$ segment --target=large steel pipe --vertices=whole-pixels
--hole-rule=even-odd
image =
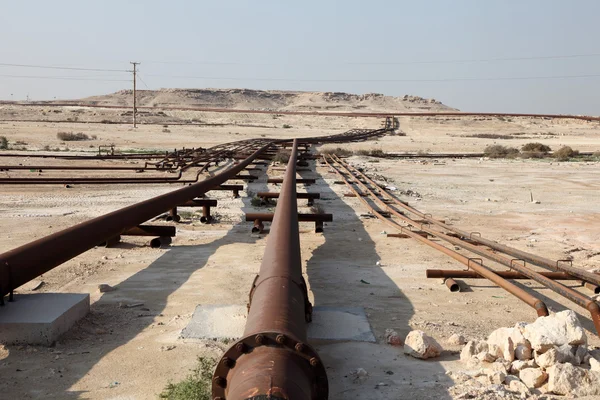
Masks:
[[[213,399],[228,400],[270,399],[289,400],[319,400],[328,398],[328,384],[325,369],[318,355],[307,343],[307,325],[312,315],[312,307],[308,299],[307,288],[302,275],[296,189],[297,140],[294,145],[279,198],[261,266],[250,293],[250,304],[248,317],[243,338],[228,349],[217,366],[213,379]]]

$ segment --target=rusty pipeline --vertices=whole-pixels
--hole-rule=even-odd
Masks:
[[[0,255],[0,296],[4,296],[16,288],[59,265],[97,245],[118,236],[124,232],[191,199],[200,196],[217,187],[241,171],[266,149],[272,144],[268,143],[256,150],[251,156],[223,172],[205,180],[197,183],[138,203],[81,223],[11,250]]]
[[[428,214],[423,213],[396,198],[380,187],[371,179],[365,174],[353,168],[354,172],[373,186],[377,192],[387,199],[393,202],[398,206],[418,216],[429,223],[454,233],[473,242],[485,245],[491,248],[525,261],[554,271],[558,270],[574,276],[581,280],[600,286],[600,275],[573,267],[571,260],[553,260],[527,252],[510,247],[488,239],[483,238],[479,232],[467,232],[433,218]]]
[[[484,265],[482,259],[469,258],[462,255],[428,239],[406,228],[399,225],[385,217],[379,212],[373,208],[365,198],[360,196],[358,192],[346,178],[342,172],[324,157],[326,164],[333,169],[346,185],[367,208],[380,220],[395,229],[399,229],[401,234],[404,234],[441,252],[451,257],[499,286],[515,296],[536,310],[537,316],[545,316],[549,315],[548,310],[544,302],[519,287],[497,275],[495,272]],[[352,174],[337,157],[330,156],[331,160],[339,164],[342,169],[349,175],[353,177],[353,181],[357,182],[363,191],[365,193],[372,197],[374,201],[379,202],[384,207],[386,207],[385,203],[378,199],[375,193],[355,178]]]
[[[444,279],[448,278],[465,279],[478,279],[482,277],[478,274],[469,270],[452,270],[426,269],[426,278],[440,278]],[[538,273],[553,280],[576,280],[578,279],[566,273],[558,272],[540,272]],[[530,279],[530,278],[518,272],[510,270],[506,270],[502,271],[493,271],[498,275],[506,279]]]
[[[259,273],[250,292],[249,312],[243,337],[229,348],[218,363],[213,377],[212,390],[213,399],[230,400],[270,399],[287,400],[325,400],[328,396],[328,383],[325,368],[317,353],[307,343],[307,322],[311,321],[312,307],[308,299],[307,287],[302,274],[296,192],[296,177],[297,141],[295,140],[276,210]]]

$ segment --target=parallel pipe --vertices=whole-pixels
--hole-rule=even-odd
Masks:
[[[544,302],[528,293],[524,290],[497,275],[496,273],[484,265],[480,260],[466,257],[405,228],[389,220],[371,206],[366,199],[360,196],[357,190],[351,185],[343,174],[324,157],[326,164],[332,168],[343,180],[346,185],[369,210],[379,219],[402,233],[435,249],[440,251],[465,265],[515,296],[536,310],[537,316],[548,316],[548,310]],[[376,201],[380,201],[372,191],[354,178],[362,187],[363,191],[370,194]],[[343,168],[345,167],[336,159],[330,156],[331,160],[336,162]],[[353,175],[347,170],[348,175]]]
[[[141,202],[79,224],[11,250],[0,255],[0,296],[4,296],[16,288],[93,247],[138,225],[193,198],[200,196],[223,183],[241,171],[266,149],[272,144],[269,143],[258,149],[244,161],[215,176],[190,186],[165,194]]]
[[[589,311],[596,330],[600,335],[600,306],[592,299],[564,285],[544,276],[533,270],[527,267],[524,260],[516,259],[511,259],[499,254],[472,244],[465,241],[426,227],[425,224],[414,221],[404,215],[399,213],[394,207],[385,203],[381,202],[386,209],[404,222],[429,234],[435,236],[456,246],[459,246],[471,252],[504,265],[524,275],[537,282],[542,284],[548,288]],[[350,175],[354,176],[353,172],[358,170],[337,159],[339,163]],[[374,195],[376,194],[358,180],[360,187]],[[522,265],[518,264],[522,261]]]
[[[478,274],[469,270],[452,270],[430,269],[426,269],[426,278],[439,278],[443,279],[447,278],[466,279],[478,279],[482,277]],[[558,272],[540,272],[538,273],[550,279],[559,280],[576,280],[578,279],[566,273]],[[506,270],[502,271],[493,271],[498,275],[506,279],[530,279],[530,278],[518,272],[510,270]]]
[[[482,237],[478,232],[470,232],[463,231],[453,226],[450,226],[441,221],[432,218],[431,215],[425,214],[392,196],[386,191],[382,189],[371,179],[365,174],[358,170],[354,169],[357,175],[366,180],[374,187],[377,192],[400,207],[417,215],[429,223],[433,224],[446,230],[457,234],[474,242],[485,245],[491,248],[513,256],[531,263],[548,269],[561,271],[572,275],[580,279],[594,284],[600,287],[600,276],[587,271],[576,268],[572,266],[570,260],[551,260],[547,258],[516,249]],[[567,263],[571,265],[564,265]]]

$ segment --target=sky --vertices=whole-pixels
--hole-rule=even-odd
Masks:
[[[549,113],[600,115],[600,61],[600,2],[596,0],[431,0],[427,1],[377,0],[316,1],[234,0],[207,1],[199,0],[105,0],[97,2],[77,0],[42,0],[18,1],[0,0],[0,100],[18,100],[73,99],[131,88],[131,61],[140,61],[138,87],[142,89],[177,88],[238,88],[379,93],[395,96],[412,95],[435,99],[463,111]],[[5,64],[97,69],[102,71],[35,68]]]

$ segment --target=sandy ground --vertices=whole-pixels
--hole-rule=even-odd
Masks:
[[[218,341],[184,341],[177,338],[198,304],[244,304],[264,251],[266,236],[251,236],[249,223],[242,222],[243,213],[254,210],[246,196],[234,200],[227,192],[210,192],[209,197],[219,199],[216,223],[201,226],[196,215],[186,214],[169,249],[150,249],[143,238],[128,237],[118,248],[95,248],[45,274],[41,291],[91,293],[92,312],[52,347],[7,346],[0,356],[0,390],[6,398],[154,399],[167,383],[184,379],[200,355],[219,356],[227,345]],[[452,382],[445,372],[461,369],[456,348],[445,344],[445,339],[455,332],[470,338],[482,338],[497,327],[536,319],[534,311],[506,292],[483,280],[465,280],[462,293],[451,293],[437,280],[426,280],[425,268],[462,269],[462,265],[410,239],[387,238],[382,232],[391,230],[376,220],[360,217],[366,212],[357,199],[344,196],[345,186],[333,184],[337,177],[325,166],[301,175],[320,179],[306,190],[321,193],[320,204],[335,217],[322,234],[315,234],[310,224],[301,224],[302,256],[311,299],[315,305],[364,306],[378,343],[315,343],[316,348],[327,366],[332,399],[449,399]],[[399,196],[418,208],[466,230],[480,231],[484,236],[551,258],[573,257],[577,268],[600,267],[600,204],[597,199],[600,162],[561,163],[535,160],[387,160],[353,156],[348,160],[376,178],[385,177],[393,187],[419,193],[421,198]],[[79,131],[99,135],[96,141],[68,142],[70,150],[93,151],[89,146],[114,142],[118,148],[161,149],[210,145],[253,137],[295,137],[337,133],[355,127],[378,126],[382,121],[370,120],[287,117],[292,129],[239,126],[172,126],[167,134],[162,126],[142,126],[136,130],[122,125],[14,122],[0,123],[0,136],[7,136],[11,142],[22,140],[33,155],[45,145],[61,146],[55,136],[58,130]],[[70,189],[50,185],[35,187],[0,186],[0,248],[2,252],[90,218],[180,187],[167,185],[76,187]],[[494,140],[461,137],[477,133],[527,133],[516,139],[495,141],[502,144],[516,145],[535,140],[557,147],[563,143],[588,152],[600,150],[597,123],[520,119],[512,121],[465,119],[460,120],[401,118],[401,128],[408,136],[390,136],[374,141],[347,145],[351,148],[381,148],[387,151],[480,151]],[[393,328],[402,335],[419,328],[439,340],[446,350],[440,359],[422,361],[403,356],[402,349],[386,345],[383,336],[386,328]],[[536,292],[556,312],[572,305],[534,283],[521,281],[522,287]],[[278,188],[267,184],[263,173],[260,180],[248,186],[252,192]],[[350,372],[360,367],[370,373],[367,381],[355,383]],[[586,310],[573,306],[587,330],[593,328]],[[38,163],[24,154],[18,158],[1,158],[2,163]],[[117,291],[99,294],[97,284],[110,283]],[[600,345],[597,337],[588,331],[590,343]],[[242,122],[259,124],[252,115]],[[530,192],[540,203],[530,203]],[[298,201],[305,212],[305,200]],[[144,306],[127,308],[139,302]]]

